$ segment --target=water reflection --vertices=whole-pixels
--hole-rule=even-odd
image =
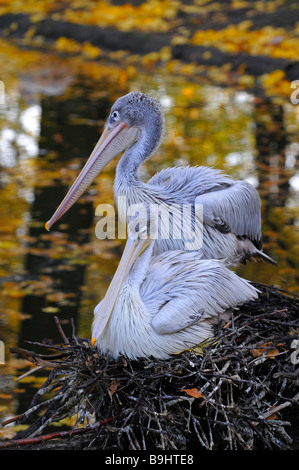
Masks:
[[[55,342],[61,340],[53,322],[53,313],[56,312],[64,325],[66,334],[71,335],[70,320],[72,317],[76,327],[82,292],[80,288],[84,283],[84,277],[86,265],[79,262],[70,264],[67,256],[68,252],[87,244],[90,239],[90,229],[94,214],[92,201],[87,197],[82,199],[81,203],[76,205],[64,219],[62,226],[58,227],[59,232],[46,233],[42,222],[54,211],[67,190],[67,186],[60,177],[54,180],[44,177],[44,185],[35,187],[34,194],[34,201],[31,207],[31,221],[29,225],[29,236],[33,241],[28,244],[28,253],[25,259],[25,268],[32,279],[41,279],[44,275],[45,283],[51,282],[51,295],[46,289],[44,293],[24,295],[22,302],[22,312],[27,317],[21,324],[19,339],[19,345],[24,347],[24,341],[30,337],[40,341],[46,337],[53,338]],[[41,101],[41,126],[39,144],[41,152],[37,158],[42,160],[44,169],[45,163],[50,166],[63,168],[68,162],[80,156],[83,160],[87,158],[89,151],[86,142],[92,143],[97,140],[99,130],[96,123],[105,118],[106,108],[111,104],[105,100],[89,100],[85,88],[80,81],[73,84],[68,90],[70,97],[66,100],[59,97],[43,97]],[[94,124],[86,125],[87,119]],[[81,117],[75,123],[75,116]],[[51,155],[51,160],[47,159],[47,155]]]
[[[286,150],[288,139],[284,121],[284,110],[282,105],[273,103],[268,99],[264,98],[258,100],[255,107],[256,123],[256,133],[257,161],[259,172],[259,190],[264,202],[266,211],[268,211],[274,206],[285,206],[289,191],[289,177],[292,176],[286,172]]]
[[[112,162],[84,196],[72,208],[49,234],[44,230],[44,222],[51,216],[98,139],[100,131],[109,109],[116,97],[132,89],[139,89],[152,93],[161,100],[166,113],[167,131],[161,150],[142,168],[145,180],[160,169],[176,164],[211,165],[221,168],[236,178],[247,179],[257,187],[263,199],[263,231],[266,251],[279,262],[279,268],[262,264],[249,264],[239,268],[240,275],[262,282],[279,284],[291,290],[298,291],[299,277],[298,218],[298,170],[297,157],[299,150],[297,138],[299,124],[298,113],[294,106],[274,102],[269,99],[258,98],[247,92],[204,85],[187,83],[183,78],[148,74],[134,75],[125,86],[110,80],[114,71],[106,63],[105,78],[90,76],[88,71],[79,69],[69,77],[51,88],[51,82],[46,88],[32,86],[28,92],[28,77],[20,84],[27,98],[12,92],[0,121],[1,206],[1,259],[0,268],[2,291],[0,307],[1,337],[6,346],[6,369],[0,369],[2,386],[8,398],[4,410],[5,415],[23,412],[32,396],[31,384],[22,383],[21,387],[29,392],[18,399],[18,386],[13,381],[13,376],[22,373],[21,365],[14,363],[7,350],[8,346],[24,347],[26,340],[40,341],[45,338],[61,341],[52,315],[59,317],[67,335],[71,334],[71,317],[79,335],[89,336],[93,307],[103,295],[116,267],[121,251],[121,244],[114,240],[100,241],[95,238],[95,206],[102,202],[113,203],[112,187],[116,162]],[[49,88],[55,90],[55,96],[49,96]],[[33,100],[29,91],[35,90]]]

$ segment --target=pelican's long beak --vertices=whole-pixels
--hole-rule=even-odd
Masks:
[[[45,225],[46,229],[49,230],[55,222],[67,212],[88,187],[96,177],[111,160],[130,146],[138,139],[140,130],[135,127],[130,127],[124,122],[119,122],[110,129],[107,125],[104,131],[91,154],[86,163],[65,197],[49,221]]]
[[[120,290],[134,263],[138,257],[150,243],[150,237],[145,237],[147,238],[135,240],[128,237],[120,262],[113,278],[109,286],[105,296],[98,306],[95,309],[94,313],[95,315],[92,327],[92,338],[91,343],[93,346],[102,333],[108,322],[112,312]]]

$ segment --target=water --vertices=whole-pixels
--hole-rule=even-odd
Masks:
[[[42,341],[45,337],[60,342],[61,338],[54,321],[54,315],[58,316],[67,335],[71,333],[71,318],[78,336],[89,337],[93,308],[104,295],[122,252],[123,240],[98,240],[95,235],[95,207],[101,203],[113,203],[112,185],[117,161],[111,162],[90,189],[51,232],[46,232],[44,225],[56,208],[96,143],[109,110],[115,99],[133,89],[151,93],[162,102],[166,116],[166,135],[160,150],[143,168],[144,180],[163,168],[174,165],[208,165],[220,168],[235,178],[246,179],[255,185],[262,198],[264,250],[280,264],[278,268],[263,263],[242,265],[237,271],[248,279],[280,286],[292,292],[298,292],[299,267],[298,202],[299,174],[297,159],[298,153],[299,107],[282,97],[273,99],[236,86],[222,87],[203,77],[194,78],[189,72],[171,74],[166,68],[148,64],[138,68],[137,63],[103,60],[93,62],[77,57],[62,57],[39,51],[23,51],[7,44],[0,60],[5,65],[2,80],[5,86],[5,103],[0,105],[0,232],[0,282],[1,288],[0,311],[1,340],[5,346],[5,364],[1,365],[0,406],[1,420],[24,411],[29,405],[33,393],[44,380],[47,372],[35,374],[16,383],[15,378],[28,370],[28,362],[9,353],[8,347],[31,347],[25,341]],[[9,427],[1,436],[9,436],[11,431]]]

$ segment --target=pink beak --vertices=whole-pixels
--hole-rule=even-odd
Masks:
[[[45,224],[45,228],[49,230],[55,222],[65,214],[72,206],[90,185],[94,179],[98,176],[103,169],[111,160],[130,146],[138,139],[140,130],[135,127],[129,127],[127,123],[123,122],[118,122],[111,130],[107,125],[104,131],[87,161],[83,168],[71,187],[63,200],[49,221]]]

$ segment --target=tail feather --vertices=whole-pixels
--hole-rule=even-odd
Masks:
[[[251,252],[246,255],[243,254],[245,253],[241,253],[232,257],[225,258],[223,259],[224,263],[227,267],[234,267],[238,265],[239,263],[246,264],[246,261],[255,262],[261,261],[269,263],[275,266],[278,266],[278,263],[273,259],[262,251],[256,249],[255,251]]]
[[[279,264],[269,256],[262,251],[258,250],[254,251],[256,252],[251,253],[250,261],[251,259],[251,261],[255,261],[255,260],[267,262],[273,265],[277,266]]]

